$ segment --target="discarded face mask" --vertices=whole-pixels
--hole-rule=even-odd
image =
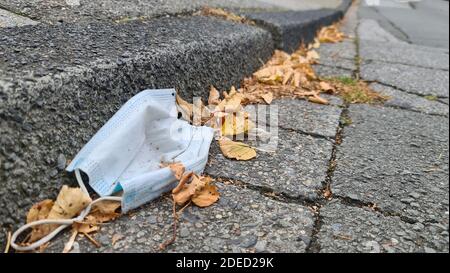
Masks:
[[[179,119],[176,104],[176,92],[172,89],[165,90],[149,90],[143,91],[132,98],[109,120],[81,150],[66,169],[69,172],[75,172],[77,180],[82,190],[88,193],[80,172],[84,172],[89,179],[88,183],[101,197],[88,206],[77,218],[66,220],[42,220],[25,225],[15,232],[11,239],[11,246],[18,250],[25,251],[34,249],[47,242],[63,229],[78,221],[82,221],[89,212],[94,203],[105,200],[121,201],[123,213],[142,205],[158,197],[176,186],[176,179],[169,167],[161,168],[161,163],[182,163],[188,171],[199,173],[203,172],[207,162],[210,145],[215,131],[208,127],[194,127],[187,122]],[[29,246],[18,246],[15,242],[19,234],[30,227],[43,224],[61,224],[61,226],[45,237]],[[111,196],[123,191],[122,197]]]

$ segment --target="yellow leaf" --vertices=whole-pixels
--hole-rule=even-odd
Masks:
[[[273,93],[269,92],[269,93],[264,94],[261,96],[266,103],[270,105],[272,103],[273,99]]]
[[[177,107],[178,111],[182,114],[182,118],[187,121],[192,121],[193,113],[193,105],[184,100],[177,94],[176,99]]]
[[[192,202],[199,207],[206,207],[210,206],[216,202],[218,201],[220,196],[216,186],[214,185],[210,185],[208,182],[205,186],[192,197]]]
[[[256,157],[256,152],[254,149],[247,145],[243,143],[231,141],[230,139],[225,138],[221,138],[219,141],[219,145],[221,150],[225,157],[229,158],[234,159],[245,161],[252,159]]]
[[[92,202],[91,198],[79,188],[69,188],[68,186],[64,185],[61,190],[46,219],[69,219],[74,217],[77,215]],[[38,240],[45,236],[58,227],[58,225],[50,224],[52,225],[42,225],[39,233],[35,233],[30,236],[29,242],[33,242]]]
[[[313,50],[311,50],[307,52],[307,54],[306,58],[311,62],[315,62],[320,59],[320,56],[317,51]]]
[[[242,94],[237,92],[233,86],[232,89],[229,94],[224,94],[225,99],[221,101],[217,107],[216,108],[217,111],[231,113],[240,111],[242,107],[241,103],[243,99],[243,95]]]
[[[255,125],[252,121],[248,119],[248,114],[247,114],[243,112],[239,112],[231,114],[230,114],[224,117],[221,129],[222,135],[226,136],[230,136],[239,135],[247,132],[252,129]]]
[[[220,104],[220,94],[218,90],[213,86],[211,85],[208,101],[208,105],[216,105]]]

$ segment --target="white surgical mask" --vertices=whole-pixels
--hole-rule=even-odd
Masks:
[[[123,213],[136,208],[156,198],[175,187],[177,180],[169,168],[161,168],[161,163],[170,163],[181,162],[186,167],[186,171],[203,172],[207,162],[210,145],[215,131],[208,127],[194,127],[185,121],[179,120],[175,99],[177,93],[172,89],[165,90],[149,90],[143,91],[132,98],[104,125],[76,156],[66,170],[75,173],[81,188],[87,193],[79,171],[85,172],[89,179],[88,184],[102,197],[94,202],[109,200],[121,201]],[[43,220],[25,225],[15,232],[12,237],[12,246],[18,250],[28,250],[33,249],[48,241],[60,231],[75,221],[80,221],[89,213],[92,203],[76,219],[62,220]],[[26,229],[43,223],[62,224],[60,227],[47,236],[27,247],[20,247],[14,243],[18,235]],[[116,193],[123,191],[122,197],[111,197]]]

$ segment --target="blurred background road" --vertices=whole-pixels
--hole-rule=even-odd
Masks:
[[[421,45],[443,48],[449,49],[449,2],[442,0],[425,0],[413,1],[391,0],[362,0],[362,6],[360,12],[361,17],[369,19],[374,19],[378,21],[380,25],[398,38],[411,43]],[[372,5],[369,3],[375,3]]]

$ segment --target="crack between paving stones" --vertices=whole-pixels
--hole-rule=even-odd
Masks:
[[[304,130],[297,129],[281,126],[279,124],[278,128],[285,131],[293,132],[307,136],[308,136],[319,139],[323,139],[328,141],[332,143],[336,142],[335,141],[333,137],[330,137],[315,133],[303,131]]]
[[[323,223],[323,219],[320,213],[323,206],[327,204],[333,196],[331,188],[333,178],[337,165],[337,151],[343,140],[343,135],[346,124],[345,120],[349,118],[349,104],[345,102],[340,116],[339,123],[336,129],[336,134],[334,140],[335,140],[330,157],[326,178],[323,183],[323,187],[320,193],[319,200],[321,200],[315,215],[316,219],[314,224],[310,242],[306,249],[306,253],[316,253],[320,252],[321,247],[318,241],[318,234],[320,233]],[[354,60],[356,68],[353,72],[353,77],[358,80],[360,79],[360,67],[361,63],[360,52],[360,46],[358,33],[356,31],[354,40],[356,51]],[[358,29],[360,24],[360,18],[358,18],[358,22],[355,28]]]
[[[441,96],[432,94],[420,94],[409,91],[406,90],[391,84],[384,83],[377,80],[367,80],[366,82],[370,84],[375,83],[388,87],[389,87],[408,94],[413,95],[427,99],[425,98],[428,96],[434,96],[438,99],[447,99],[448,97]],[[433,102],[440,103],[446,105],[448,105],[438,100],[437,100]]]
[[[402,221],[409,224],[414,224],[418,222],[418,221],[409,217],[405,216],[400,213],[393,211],[383,211],[382,209],[378,208],[376,204],[372,202],[367,202],[343,196],[335,195],[333,198],[341,201],[341,203],[347,206],[361,208],[368,208],[372,210],[374,212],[381,214],[386,217],[397,217]]]
[[[319,205],[315,217],[316,217],[310,242],[306,249],[306,253],[315,253],[320,252],[321,245],[318,242],[318,235],[321,229],[323,222],[320,213],[321,208],[326,205],[329,200],[326,194],[332,194],[331,187],[332,181],[337,164],[336,159],[337,151],[338,147],[342,142],[344,126],[343,120],[348,117],[348,104],[346,104],[340,115],[339,124],[336,130],[336,135],[328,165],[327,174],[324,182],[323,183],[323,187],[320,191],[319,201]]]
[[[21,12],[4,6],[0,4],[0,9],[2,9],[15,15],[18,16],[22,17],[27,18],[33,21],[39,21],[39,18],[35,18]]]
[[[206,173],[218,182],[227,185],[227,182],[232,185],[242,188],[248,189],[257,192],[266,197],[279,202],[284,203],[301,205],[307,207],[312,208],[312,207],[320,205],[318,200],[312,200],[301,196],[297,197],[290,196],[282,192],[278,192],[271,188],[267,186],[260,186],[251,184],[243,181],[228,177],[224,176],[210,175],[212,174]]]
[[[446,118],[450,117],[448,115],[435,113],[429,113],[418,110],[413,109],[405,107],[393,105],[385,105],[384,103],[383,107],[395,109],[406,111],[423,114],[431,116],[433,116]]]

